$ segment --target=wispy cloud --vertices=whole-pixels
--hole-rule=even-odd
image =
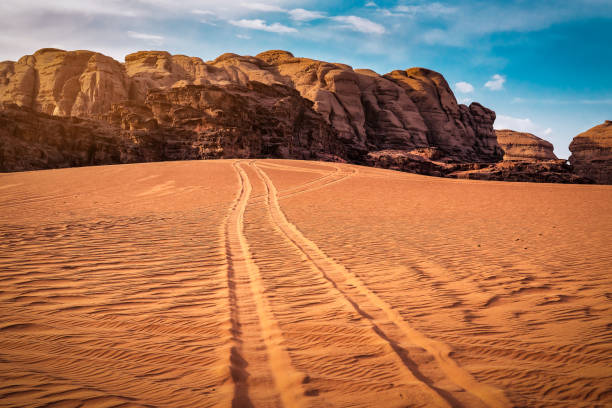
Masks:
[[[365,7],[378,7],[378,5],[373,1],[368,1],[365,5]]]
[[[296,28],[290,27],[284,25],[276,22],[268,25],[264,20],[260,19],[243,19],[239,20],[230,20],[229,23],[233,25],[238,27],[251,29],[277,33],[293,33],[298,31]]]
[[[504,88],[504,84],[506,81],[506,77],[499,74],[494,74],[490,80],[486,82],[484,86],[489,89],[493,91],[496,91],[501,90]]]
[[[469,83],[464,81],[460,81],[460,82],[455,83],[455,88],[458,92],[463,93],[471,93],[475,90],[473,85]]]
[[[342,23],[339,27],[359,32],[373,34],[383,34],[386,32],[385,27],[381,25],[368,19],[356,16],[350,15],[352,16],[340,16],[332,17],[332,20]]]
[[[216,14],[215,12],[208,10],[195,9],[191,11],[193,15],[194,14],[199,15],[204,15],[215,16]]]
[[[495,121],[494,126],[495,129],[508,129],[523,132],[531,133],[541,137],[544,136],[548,136],[552,135],[553,131],[550,127],[546,127],[546,128],[535,123],[529,118],[520,118],[499,114],[498,114]]]
[[[159,35],[150,34],[131,31],[128,31],[127,34],[130,37],[135,39],[142,40],[155,44],[159,45],[163,43],[164,39],[164,37]]]
[[[289,10],[288,13],[291,19],[295,21],[310,21],[325,18],[326,14],[322,12],[317,11],[313,11],[297,8],[298,9]]]
[[[236,38],[247,40],[250,40],[252,37],[248,35],[242,34],[238,34],[237,33]]]
[[[279,6],[262,3],[256,3],[246,2],[241,4],[243,7],[252,10],[256,11],[269,12],[287,12],[287,10]]]
[[[455,14],[458,9],[454,7],[449,7],[437,2],[432,3],[415,5],[401,5],[397,6],[392,10],[402,13],[412,15],[425,15],[433,17],[439,17],[439,16]]]

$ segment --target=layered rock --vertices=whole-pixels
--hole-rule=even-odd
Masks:
[[[445,174],[445,177],[465,179],[528,182],[563,183],[590,184],[594,182],[589,179],[573,173],[571,166],[567,164],[567,160],[549,160],[515,161],[510,160],[491,164],[473,163],[456,164],[453,170]]]
[[[144,51],[127,55],[124,65],[95,52],[43,49],[16,62],[7,62],[0,64],[0,99],[52,115],[100,118],[110,111],[112,105],[120,103],[143,103],[151,90],[180,88],[190,85],[246,86],[250,82],[255,81],[270,85],[283,85],[296,89],[302,97],[314,103],[313,108],[333,129],[344,145],[347,159],[362,162],[369,152],[392,149],[407,150],[437,148],[446,155],[446,160],[496,161],[502,158],[491,129],[495,114],[475,103],[470,106],[458,105],[446,82],[440,74],[419,68],[404,71],[402,79],[394,72],[383,77],[370,70],[354,70],[348,65],[294,57],[290,52],[274,50],[261,53],[255,57],[224,54],[212,61],[205,62],[201,59],[159,51]]]
[[[427,127],[427,140],[429,145],[438,147],[449,156],[457,161],[491,162],[501,160],[502,153],[492,127],[495,120],[495,113],[477,103],[473,103],[468,107],[464,105],[458,105],[455,97],[445,79],[439,73],[422,68],[413,68],[403,71],[396,70],[384,76],[402,87],[415,104]]]
[[[510,130],[495,130],[498,142],[504,153],[503,160],[508,161],[529,161],[552,160],[558,160],[554,152],[554,148],[551,143],[532,134]]]
[[[569,147],[572,154],[569,159],[577,174],[591,179],[598,183],[605,184],[612,184],[612,121],[607,120],[602,124],[594,127],[574,137]]]
[[[166,136],[166,144],[177,152],[171,159],[273,157],[315,160],[344,155],[343,145],[337,141],[334,130],[312,109],[312,103],[300,97],[296,91],[283,85],[267,85],[254,81],[249,81],[244,85],[233,84],[225,85],[190,85],[174,88],[149,91],[143,104],[130,102],[115,105],[108,120],[131,134],[155,133]],[[183,143],[189,144],[188,148],[180,148]],[[181,157],[180,150],[186,151]]]
[[[31,55],[22,57],[18,62],[0,62],[0,102],[14,103],[43,113],[60,116],[96,117],[109,111],[113,103],[128,99],[128,80],[123,65],[111,58],[91,51],[66,51],[54,49],[42,49]]]
[[[5,104],[0,111],[0,171],[12,171],[103,164],[151,161],[224,158],[273,157],[318,160],[334,160],[344,155],[343,145],[339,143],[332,128],[312,109],[312,103],[300,97],[296,90],[280,85],[270,86],[249,80],[245,85],[192,85],[170,89],[149,91],[143,103],[127,101],[115,105],[105,115],[106,121],[48,115],[28,108]]]
[[[122,137],[120,130],[97,121],[73,117],[61,117],[49,115],[12,104],[4,104],[0,110],[0,171],[19,171],[103,164],[123,163],[142,160],[131,160],[136,156],[141,158],[137,141],[130,141]]]

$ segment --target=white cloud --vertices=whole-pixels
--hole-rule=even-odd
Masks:
[[[378,7],[378,5],[373,1],[368,1],[365,5],[365,7]]]
[[[395,7],[394,10],[398,12],[413,15],[421,14],[436,17],[453,14],[456,13],[457,9],[453,7],[449,7],[435,1],[434,3],[418,5],[400,5]]]
[[[288,11],[291,19],[295,21],[309,21],[317,19],[325,18],[325,13],[317,11],[311,11],[299,8]]]
[[[553,130],[549,127],[545,128],[535,123],[529,118],[519,118],[498,114],[495,121],[494,126],[495,129],[508,129],[523,132],[531,133],[541,137],[545,136],[547,137],[553,134]]]
[[[275,23],[268,25],[264,20],[258,19],[243,19],[239,20],[230,20],[229,23],[235,26],[245,28],[278,33],[289,33],[296,32],[298,31],[294,28],[283,25],[279,23]]]
[[[243,34],[237,34],[236,37],[240,39],[249,40],[252,38],[251,36]]]
[[[127,33],[129,37],[136,39],[147,41],[154,44],[162,44],[164,40],[163,36],[151,34],[135,32],[133,31],[128,31]]]
[[[487,81],[484,86],[489,89],[493,91],[502,90],[506,81],[506,77],[499,74],[496,74],[492,76],[491,80]]]
[[[207,24],[212,26],[216,26],[217,24],[210,19],[214,19],[212,20],[218,19],[218,18],[216,13],[212,11],[208,10],[195,9],[191,11],[191,13],[198,16],[201,16],[200,20],[199,18],[200,23]]]
[[[387,17],[391,17],[406,16],[405,14],[401,13],[394,13],[387,9],[378,9],[379,12],[383,14],[383,16]]]
[[[340,27],[364,33],[377,34],[383,34],[386,32],[385,28],[381,25],[370,20],[361,17],[355,16],[337,16],[332,18],[332,20],[337,21],[341,23]]]
[[[278,6],[262,3],[242,3],[241,5],[245,8],[252,10],[258,11],[269,12],[287,12],[287,10]]]
[[[530,118],[517,118],[509,116],[498,114],[494,123],[494,129],[509,129],[517,131],[535,133],[537,127]]]
[[[466,97],[459,99],[458,103],[468,105],[472,102],[472,98],[469,97]]]
[[[458,92],[463,93],[470,93],[474,91],[474,89],[473,85],[469,83],[464,81],[460,81],[455,84],[455,87]]]
[[[205,10],[195,9],[193,11],[192,9],[192,14],[201,15],[209,15],[214,16],[217,14],[209,10]]]

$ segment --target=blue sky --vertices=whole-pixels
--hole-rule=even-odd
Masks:
[[[612,117],[612,0],[473,1],[461,0],[428,2],[415,0],[373,1],[263,0],[259,1],[161,0],[4,0],[0,5],[0,60],[13,60],[44,47],[97,50],[120,60],[127,54],[138,50],[161,49],[211,60],[225,52],[253,55],[268,49],[285,49],[297,56],[347,63],[355,68],[370,68],[382,74],[392,70],[420,66],[440,71],[446,78],[460,102],[477,101],[497,112],[496,127],[528,131],[553,142],[557,156],[566,158],[569,154],[568,146],[573,136]]]

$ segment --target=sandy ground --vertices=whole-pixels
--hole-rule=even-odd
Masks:
[[[91,167],[0,175],[0,407],[231,407],[405,407],[577,407],[612,406],[612,187],[448,180],[348,165],[278,160],[226,160]]]

